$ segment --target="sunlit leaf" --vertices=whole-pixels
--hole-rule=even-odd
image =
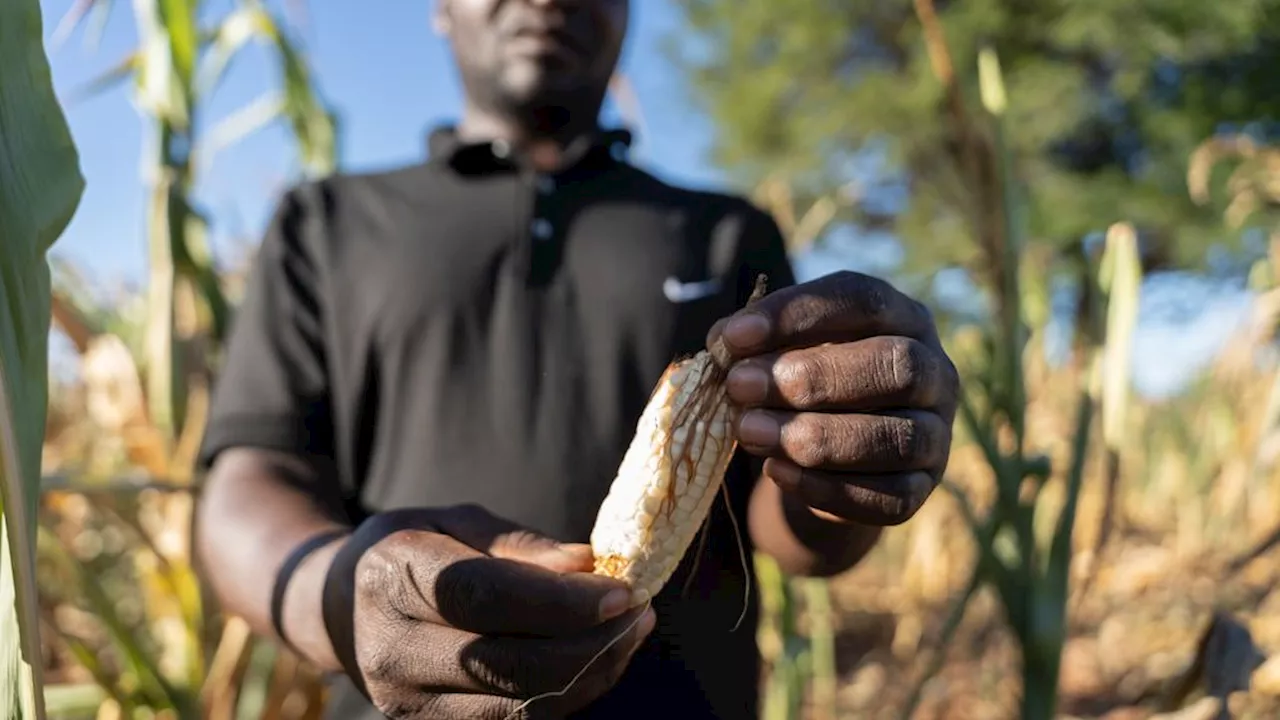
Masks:
[[[285,90],[285,111],[298,141],[302,164],[310,175],[322,175],[333,171],[336,163],[336,121],[332,112],[325,106],[311,77],[309,66],[293,42],[273,18],[264,14],[267,34],[279,55],[282,71],[282,80]]]
[[[0,255],[0,711],[12,718],[43,717],[34,559],[35,513],[47,403],[47,342],[50,318],[50,272],[46,257],[49,248],[66,227],[78,205],[84,186],[78,155],[62,111],[55,96],[43,43],[41,10],[37,0],[7,0],[0,4],[0,241],[5,249]]]
[[[195,74],[199,35],[192,0],[159,0],[158,7],[163,25],[168,35],[173,66],[176,74],[188,87]]]
[[[208,131],[200,148],[200,166],[207,167],[217,153],[230,147],[279,118],[284,111],[284,100],[280,94],[275,92],[267,92],[221,120]]]
[[[1137,236],[1133,227],[1127,224],[1116,224],[1107,234],[1101,269],[1100,285],[1107,295],[1106,322],[1101,398],[1104,442],[1109,449],[1119,454],[1122,445],[1130,386],[1133,337],[1137,326],[1142,275]]]
[[[136,101],[146,111],[173,124],[177,128],[186,129],[190,120],[186,89],[183,84],[185,78],[175,71],[171,36],[155,0],[134,0],[134,11],[139,39],[140,67],[137,76],[137,88]]]
[[[80,562],[66,549],[58,538],[50,533],[43,533],[46,542],[41,546],[49,548],[51,555],[77,579],[79,593],[102,626],[113,647],[130,671],[136,676],[141,695],[157,709],[179,709],[184,698],[161,673],[152,656],[145,651],[140,641],[121,618],[114,603]]]
[[[223,19],[215,29],[209,46],[200,64],[195,85],[199,94],[206,95],[216,89],[232,59],[238,51],[257,36],[269,31],[269,22],[264,9],[254,6],[239,7]]]
[[[137,52],[132,52],[115,65],[76,90],[68,100],[72,103],[83,101],[95,96],[105,91],[113,89],[127,81],[134,78],[141,66],[141,55]]]
[[[114,5],[114,0],[96,0],[91,11],[90,24],[86,31],[85,40],[87,49],[93,51],[97,49]]]
[[[76,0],[57,24],[50,38],[50,44],[53,49],[59,49],[98,3],[98,0]]]

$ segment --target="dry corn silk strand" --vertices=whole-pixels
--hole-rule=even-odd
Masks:
[[[632,606],[648,606],[667,583],[706,522],[715,499],[723,496],[738,544],[745,577],[751,578],[738,522],[729,506],[724,477],[737,445],[733,430],[738,413],[728,400],[725,383],[731,358],[722,338],[717,338],[712,347],[671,363],[660,378],[638,422],[636,432],[599,511],[590,539],[594,557],[594,573],[620,580],[632,589]],[[566,694],[586,671],[639,623],[642,613],[589,661],[562,690],[538,695],[526,700],[511,715],[515,716],[532,702]],[[767,278],[761,274],[747,303],[748,307],[766,294]],[[748,584],[736,629],[746,615]]]

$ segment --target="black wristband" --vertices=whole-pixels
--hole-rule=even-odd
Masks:
[[[349,533],[349,529],[332,529],[313,536],[297,546],[286,559],[276,576],[271,597],[270,616],[273,629],[280,640],[292,651],[299,654],[296,647],[288,640],[283,628],[283,607],[285,594],[290,581],[297,568],[309,555],[333,541]]]

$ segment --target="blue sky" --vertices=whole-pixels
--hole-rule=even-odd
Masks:
[[[444,45],[429,29],[430,0],[378,0],[374,3],[326,0],[307,3],[304,40],[324,94],[342,115],[342,161],[346,169],[375,169],[421,158],[428,129],[457,115],[460,92]],[[87,186],[80,208],[55,250],[106,284],[141,278],[146,264],[142,229],[145,197],[140,178],[145,124],[131,103],[127,85],[66,106]],[[672,181],[700,185],[717,184],[722,177],[704,159],[715,129],[691,107],[687,92],[658,49],[660,38],[679,27],[673,0],[646,0],[633,4],[633,26],[622,62],[642,105],[646,130],[636,148],[638,161]],[[198,197],[215,221],[214,252],[225,255],[236,251],[235,243],[255,242],[278,189],[288,180],[293,156],[286,134],[271,127],[218,154],[200,173]],[[1239,294],[1204,292],[1198,319],[1184,325],[1144,323],[1135,352],[1136,380],[1141,390],[1158,395],[1169,391],[1208,356],[1237,323],[1244,300]],[[120,1],[96,48],[87,49],[83,31],[50,52],[55,88],[64,99],[126,54],[136,42],[130,3]],[[273,67],[256,49],[242,56],[200,119],[211,125],[274,86]],[[804,278],[855,264],[847,250],[797,258],[797,272]],[[47,41],[72,0],[41,0]],[[211,19],[232,6],[231,0],[206,0],[206,12]],[[1182,285],[1157,291],[1181,298],[1202,291]]]

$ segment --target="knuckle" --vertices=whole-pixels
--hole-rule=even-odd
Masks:
[[[842,287],[851,288],[863,282],[866,276],[853,270],[843,269],[834,272],[831,276],[833,283]]]
[[[924,467],[934,462],[939,455],[943,444],[944,434],[940,419],[931,413],[917,413],[905,421],[894,423],[894,435],[900,458],[915,467]]]
[[[888,319],[890,305],[888,288],[887,284],[879,280],[868,278],[863,284],[859,297],[860,310],[866,318],[878,327]]]
[[[895,390],[909,392],[918,392],[928,385],[933,370],[928,351],[924,345],[916,340],[904,337],[895,337],[890,340],[890,358],[892,382]]]
[[[813,468],[821,466],[827,462],[831,452],[829,445],[829,434],[825,425],[818,417],[802,415],[794,418],[787,425],[786,431],[789,441],[788,454],[792,460],[802,467]]]
[[[357,649],[356,657],[358,665],[366,678],[373,683],[385,683],[392,680],[398,676],[401,655],[395,649],[394,643],[365,643]]]
[[[789,402],[798,407],[810,407],[819,405],[829,400],[830,390],[827,380],[828,372],[822,354],[817,352],[787,355],[775,365],[774,374],[778,389]]]
[[[890,424],[892,436],[898,458],[905,461],[913,461],[923,456],[927,450],[927,433],[921,420],[917,418],[911,418],[904,421],[895,422]]]
[[[394,586],[399,564],[391,548],[393,544],[385,542],[376,545],[365,553],[358,563],[355,581],[355,588],[358,597],[367,598],[381,597],[389,586]]]

